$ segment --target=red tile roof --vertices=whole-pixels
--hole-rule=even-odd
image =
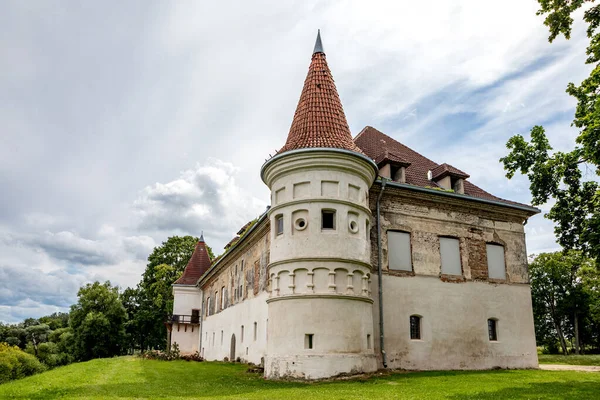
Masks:
[[[447,164],[440,165],[425,157],[390,137],[370,126],[367,126],[358,134],[354,140],[367,156],[374,159],[379,158],[382,153],[386,152],[395,154],[411,163],[406,169],[406,183],[422,187],[438,188],[439,186],[434,181],[427,179],[428,171],[440,171],[451,172],[458,175],[469,176],[465,173]],[[464,194],[470,196],[484,199],[497,201],[512,205],[531,207],[527,205],[499,198],[483,190],[467,180],[464,180]]]
[[[442,178],[448,175],[454,176],[465,179],[469,178],[469,175],[462,171],[446,163],[443,163],[437,167],[432,170],[432,179],[437,180]]]
[[[200,277],[211,267],[211,261],[208,254],[204,240],[202,238],[196,245],[195,249],[191,257],[186,266],[182,275],[174,284],[189,285],[195,285]]]
[[[336,148],[354,151],[363,154],[359,147],[354,143],[332,75],[327,64],[325,54],[319,51],[314,53],[286,142],[278,153],[303,148]]]
[[[403,157],[396,153],[386,150],[382,152],[374,159],[377,165],[379,166],[384,163],[388,162],[392,164],[398,164],[404,166],[409,166],[411,163]]]

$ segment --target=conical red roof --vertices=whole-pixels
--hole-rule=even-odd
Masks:
[[[200,277],[210,268],[211,262],[202,236],[200,240],[196,245],[195,249],[183,272],[182,276],[174,284],[189,285],[195,285]]]
[[[363,154],[359,147],[354,143],[333,78],[326,61],[326,57],[323,51],[319,34],[309,69],[286,143],[278,153],[296,149],[309,148],[336,148],[350,150]]]

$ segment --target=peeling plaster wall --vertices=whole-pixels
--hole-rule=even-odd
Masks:
[[[409,369],[484,369],[497,367],[508,368],[538,368],[523,222],[526,216],[493,206],[479,205],[471,207],[466,202],[450,201],[440,202],[439,197],[430,194],[409,196],[391,187],[384,192],[381,203],[382,254],[385,337],[385,344],[389,367]],[[413,271],[389,271],[388,266],[387,230],[410,232]],[[441,274],[440,235],[459,239],[462,271],[462,276],[446,276]],[[502,244],[505,248],[506,280],[492,280],[488,278],[486,243]],[[410,315],[421,315],[421,340],[410,340]],[[487,318],[498,318],[498,342],[489,341]],[[376,226],[371,232],[372,252],[372,265],[377,266]],[[375,297],[374,312],[374,330],[379,336],[378,305]],[[372,291],[377,291],[377,276],[373,273]],[[371,199],[377,199],[378,192],[372,190]],[[381,357],[377,340],[377,354]],[[370,208],[376,208],[373,201]]]

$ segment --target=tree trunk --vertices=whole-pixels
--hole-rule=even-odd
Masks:
[[[575,354],[578,355],[580,354],[580,343],[579,336],[578,317],[577,312],[575,312],[574,315],[574,325],[575,345]]]
[[[561,347],[564,355],[567,355],[567,349],[566,338],[565,340],[564,334],[560,325],[560,322],[554,321],[556,329],[558,334]]]
[[[554,297],[552,294],[550,301],[549,301],[552,320],[554,323],[557,333],[559,337],[560,344],[564,355],[567,355],[567,347],[565,338],[561,326],[560,322],[560,318],[556,315],[556,311],[554,301]]]

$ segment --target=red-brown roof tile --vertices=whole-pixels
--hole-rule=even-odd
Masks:
[[[203,238],[196,245],[195,249],[183,272],[182,276],[174,284],[189,285],[195,285],[200,277],[210,268],[211,262]]]
[[[404,166],[409,166],[411,163],[403,157],[391,151],[385,150],[378,155],[375,159],[376,164],[379,166],[382,164],[387,162]]]
[[[363,154],[358,146],[354,143],[333,78],[326,61],[326,57],[323,52],[319,51],[313,54],[310,66],[291,126],[286,143],[278,153],[303,148],[336,148],[354,151]]]
[[[425,157],[374,128],[368,125],[357,135],[354,141],[363,151],[369,157],[375,159],[385,152],[396,154],[411,163],[406,169],[406,183],[422,187],[431,187],[435,188],[440,187],[433,181],[428,179],[428,171],[440,170],[451,171],[456,174],[461,174],[467,178],[469,175],[447,164],[440,165]],[[527,205],[499,198],[483,190],[467,180],[464,180],[464,194],[470,196],[484,199],[497,201],[513,205],[531,207]]]
[[[446,163],[443,163],[437,167],[432,170],[432,179],[437,180],[442,178],[448,175],[454,176],[465,179],[469,178],[469,175],[462,171]]]

